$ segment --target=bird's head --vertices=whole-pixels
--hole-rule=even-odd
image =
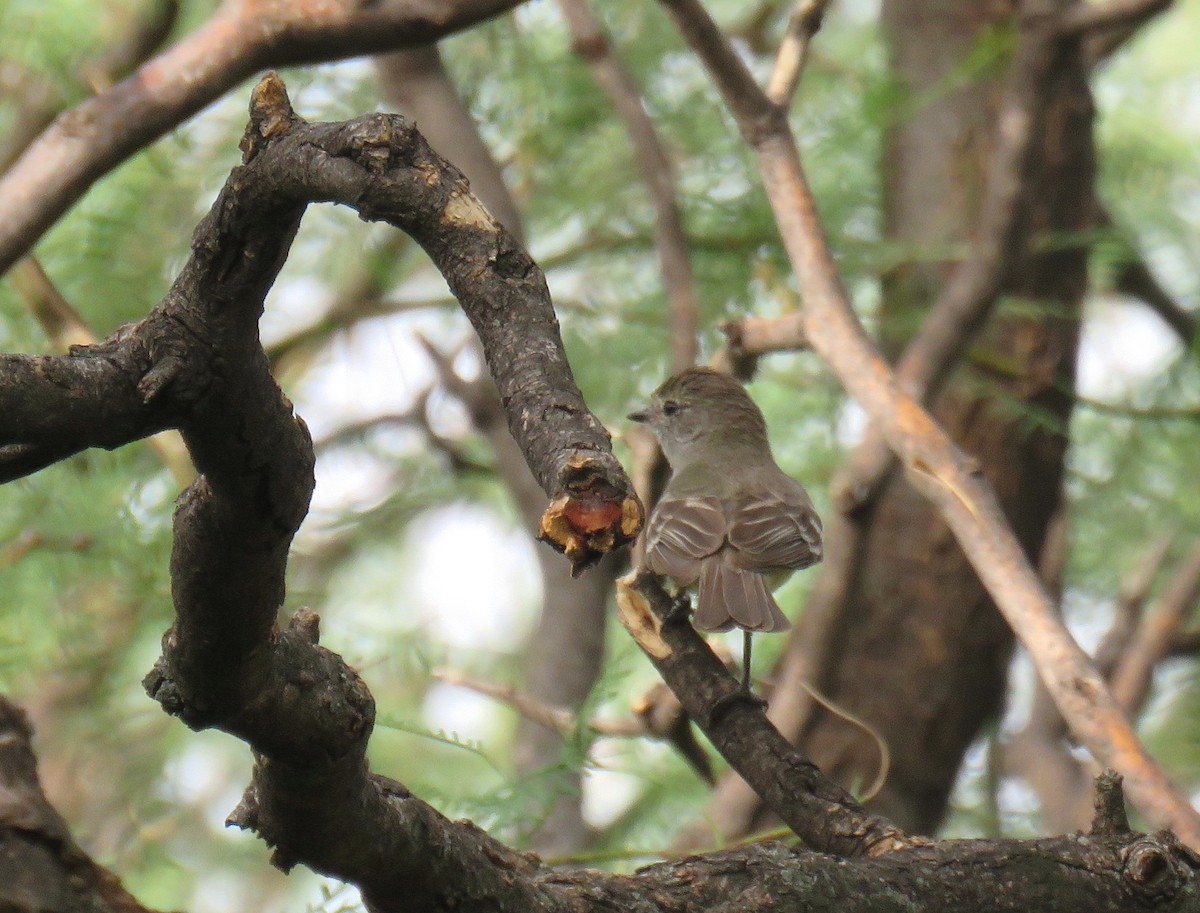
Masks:
[[[766,443],[766,428],[762,413],[737,380],[729,375],[708,368],[693,367],[669,378],[653,393],[647,406],[628,415],[630,420],[646,424],[656,435],[670,464],[677,470],[692,460],[705,457],[705,446],[714,445],[725,447]]]

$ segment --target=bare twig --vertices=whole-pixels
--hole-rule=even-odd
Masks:
[[[1172,644],[1200,595],[1200,543],[1196,543],[1179,563],[1159,598],[1145,612],[1112,674],[1112,688],[1114,696],[1131,716],[1136,715],[1145,702],[1154,670],[1162,660],[1170,654]]]
[[[99,339],[76,310],[62,295],[46,273],[37,258],[30,256],[22,259],[15,264],[10,274],[9,279],[55,348],[65,351],[74,345],[91,345]]]
[[[134,18],[129,34],[123,36],[99,58],[81,65],[78,76],[96,92],[126,76],[158,50],[167,39],[178,18],[179,0],[155,0],[148,12]],[[21,73],[18,78],[21,84],[15,87],[0,85],[6,89],[16,89],[6,93],[12,98],[21,100],[19,109],[0,149],[0,172],[4,171],[54,118],[66,103],[58,88],[30,73]],[[5,65],[14,71],[18,67],[14,61]]]
[[[790,16],[787,28],[780,44],[773,69],[767,84],[765,94],[774,104],[785,107],[790,103],[799,84],[808,55],[809,47],[813,37],[820,28],[830,0],[800,0]]]
[[[443,670],[434,673],[435,677],[450,684],[456,685],[494,699],[511,707],[520,714],[530,720],[564,735],[570,734],[578,728],[579,720],[575,713],[566,707],[551,705],[536,699],[514,687],[481,680],[453,670]],[[651,735],[661,738],[661,733],[656,733],[640,717],[623,718],[598,718],[586,722],[587,728],[598,735],[617,738],[636,738]]]
[[[1104,2],[1077,4],[1065,14],[1064,35],[1073,33],[1079,36],[1086,65],[1090,70],[1104,62],[1136,35],[1144,25],[1173,5],[1173,0],[1108,0]]]
[[[132,23],[129,32],[110,45],[101,57],[84,65],[80,70],[93,92],[104,91],[133,72],[164,45],[178,21],[180,10],[180,0],[154,0]]]
[[[1174,532],[1161,536],[1143,555],[1130,574],[1123,579],[1117,595],[1112,622],[1096,650],[1095,661],[1102,675],[1109,681],[1126,651],[1144,613],[1144,608],[1154,582],[1163,566],[1178,534]]]
[[[565,735],[575,730],[578,724],[575,714],[565,707],[550,705],[535,699],[513,687],[477,679],[453,670],[434,671],[434,677],[440,680],[491,698],[511,707],[524,717],[545,727]]]
[[[1124,250],[1114,278],[1113,287],[1116,292],[1139,300],[1156,313],[1176,334],[1185,347],[1190,347],[1196,335],[1197,323],[1195,315],[1180,304],[1159,282],[1142,255],[1129,240],[1125,239]],[[1116,231],[1111,215],[1105,209],[1098,214],[1099,226]]]
[[[804,296],[803,324],[813,349],[826,360],[846,389],[865,409],[908,471],[909,478],[939,509],[1003,615],[1026,646],[1039,673],[1074,732],[1102,762],[1123,772],[1136,801],[1153,820],[1172,826],[1189,845],[1200,848],[1200,817],[1148,754],[1093,664],[1068,633],[1003,515],[990,486],[979,475],[972,460],[962,453],[901,383],[875,349],[853,311],[825,237],[787,120],[770,116],[772,107],[698,0],[663,0],[685,37],[705,63],[746,137],[755,147],[771,207]],[[1028,113],[1013,112],[1005,123],[1017,134],[1030,128]],[[1046,37],[1024,51],[1053,57],[1058,47]]]

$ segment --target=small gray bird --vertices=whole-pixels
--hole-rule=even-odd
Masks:
[[[743,684],[748,689],[750,633],[783,631],[790,625],[771,594],[770,579],[816,564],[822,557],[821,522],[804,487],[779,469],[770,450],[764,416],[736,379],[710,369],[695,366],[668,379],[655,392],[648,407],[628,415],[631,420],[647,424],[657,437],[673,474],[650,518],[645,535],[645,563],[654,573],[670,577],[682,588],[700,582],[694,624],[701,630],[722,631],[738,626],[746,632],[745,674]]]

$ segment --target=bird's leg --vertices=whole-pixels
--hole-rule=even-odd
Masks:
[[[665,622],[688,621],[693,609],[691,599],[686,590],[680,590],[673,598],[671,606],[664,619]]]
[[[744,630],[743,670],[742,687],[743,691],[748,694],[752,694],[751,680],[751,666],[752,632],[749,630]]]
[[[747,703],[761,709],[767,706],[767,699],[753,693],[751,682],[751,654],[752,632],[744,629],[743,672],[741,683],[738,689],[719,698],[715,701],[708,713],[707,722],[710,727],[714,724],[735,705],[741,703]]]

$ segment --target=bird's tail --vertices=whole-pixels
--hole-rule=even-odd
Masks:
[[[736,626],[752,632],[773,632],[785,630],[790,624],[779,608],[768,587],[766,578],[760,573],[742,570],[727,564],[718,557],[703,561],[700,577],[700,584],[694,623],[698,629],[714,631],[724,631]]]

